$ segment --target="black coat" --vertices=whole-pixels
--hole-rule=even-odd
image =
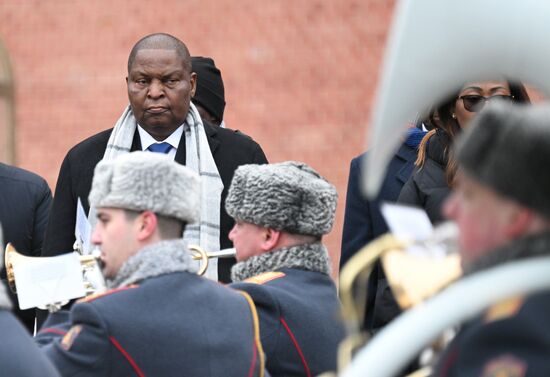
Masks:
[[[257,308],[260,321],[261,340],[266,357],[266,368],[272,377],[316,376],[324,372],[336,370],[337,349],[345,334],[340,318],[340,305],[334,283],[330,277],[322,273],[297,269],[283,268],[283,269],[258,275],[241,282],[231,284],[232,288],[245,291],[251,296]]]
[[[450,345],[440,361],[435,376],[442,377],[507,376],[538,377],[550,377],[550,327],[548,323],[550,316],[550,292],[546,291],[529,297],[525,300],[521,298],[514,299],[495,305],[480,317],[473,321],[462,329]]]
[[[414,162],[417,155],[416,148],[403,144],[391,160],[378,196],[375,200],[368,200],[362,195],[361,188],[362,167],[365,158],[368,158],[368,153],[364,153],[351,161],[347,192],[342,242],[342,252],[340,262],[341,267],[361,248],[378,237],[389,231],[380,209],[380,203],[385,202],[396,202],[402,187],[409,178],[414,168]],[[378,262],[369,278],[369,287],[368,292],[375,292],[367,296],[367,306],[365,313],[364,327],[369,331],[373,331],[383,326],[399,314],[400,310],[387,283],[383,270]]]
[[[85,212],[89,211],[88,195],[90,190],[95,166],[103,157],[112,128],[95,135],[79,143],[68,152],[61,166],[56,188],[51,214],[46,233],[42,255],[51,256],[69,252],[73,250],[77,200],[80,196]],[[213,157],[224,185],[222,195],[220,217],[220,245],[221,249],[233,246],[227,236],[235,221],[225,212],[225,200],[229,186],[235,170],[239,165],[254,163],[268,163],[260,146],[248,136],[236,131],[216,127],[204,122],[204,126]],[[220,259],[218,263],[218,272],[219,280],[223,282],[230,282],[230,267],[235,263],[235,259]],[[178,163],[185,164],[185,138],[182,136],[175,158]],[[141,144],[138,131],[136,131],[131,151],[141,150]]]
[[[426,149],[427,157],[423,166],[415,169],[411,177],[403,187],[397,201],[402,204],[406,204],[419,207],[425,210],[432,223],[436,224],[445,220],[442,211],[443,203],[450,193],[451,190],[447,183],[445,168],[447,164],[450,146],[450,142],[448,138],[442,130],[438,129],[435,135],[430,138]]]
[[[2,226],[4,243],[10,242],[22,254],[32,256],[40,256],[42,251],[42,245],[52,199],[50,188],[44,179],[35,174],[19,168],[0,163],[0,222]],[[35,315],[33,309],[21,311],[18,307],[15,295],[11,295],[14,306],[14,313],[25,325],[29,332],[33,332]],[[2,279],[6,279],[5,269],[3,267],[1,275]]]
[[[0,308],[0,331],[1,335],[0,348],[0,375],[14,377],[57,377],[59,375],[54,367],[35,345],[32,338],[10,312]]]
[[[144,279],[139,283],[117,289],[95,296],[91,296],[73,305],[69,314],[65,311],[52,314],[36,337],[36,341],[63,376],[121,376],[201,376],[222,377],[261,376],[263,371],[263,357],[259,340],[258,323],[250,300],[225,286],[189,272],[175,272]]]

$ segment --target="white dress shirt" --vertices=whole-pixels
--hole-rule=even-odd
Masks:
[[[158,141],[155,139],[146,131],[138,124],[138,130],[143,151],[147,151],[147,150],[152,144],[165,142],[171,145],[172,149],[166,154],[174,160],[183,132],[183,125],[177,128],[169,137],[162,141]]]

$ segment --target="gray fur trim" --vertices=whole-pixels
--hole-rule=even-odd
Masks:
[[[311,244],[300,245],[276,250],[252,257],[233,266],[231,272],[232,282],[238,282],[265,272],[279,270],[283,268],[291,268],[304,270],[318,272],[328,275],[330,274],[330,261],[326,247],[321,243],[313,243]]]
[[[295,234],[320,236],[329,232],[333,226],[338,195],[334,186],[327,181],[305,163],[289,161],[281,163],[265,165],[242,165],[236,170],[229,189],[225,204],[228,214],[238,220]]]
[[[109,207],[140,211],[148,210],[158,214],[182,220],[187,223],[193,223],[198,222],[200,215],[200,181],[198,175],[187,167],[179,164],[163,154],[143,152],[139,151],[122,155],[113,160],[102,160],[95,168],[92,186],[89,196],[90,205],[94,207]]]
[[[526,106],[494,102],[490,104],[472,122],[455,144],[459,164],[468,174],[505,197],[513,200],[550,219],[550,175],[547,170],[550,163],[550,106],[546,105]]]
[[[465,275],[471,274],[500,264],[512,261],[524,259],[531,257],[550,255],[550,231],[540,233],[526,236],[515,240],[486,254],[470,265],[465,267]]]
[[[187,243],[181,239],[162,241],[148,246],[142,249],[136,254],[128,259],[122,266],[114,279],[107,279],[107,286],[111,289],[129,285],[140,281],[149,278],[175,272],[185,272],[197,273],[197,265],[192,260],[189,252]]]

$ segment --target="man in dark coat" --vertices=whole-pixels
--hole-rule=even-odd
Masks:
[[[0,202],[0,222],[4,235],[5,242],[10,243],[23,255],[38,257],[42,252],[42,245],[52,199],[51,191],[46,181],[41,177],[26,170],[0,163],[0,185],[1,189]],[[29,332],[33,334],[35,321],[35,311],[31,309],[22,311],[18,308],[16,296],[11,294],[14,306],[14,313],[23,323]],[[2,280],[6,281],[6,272],[2,268]]]
[[[333,224],[337,199],[337,194],[334,187],[306,164],[294,162],[286,162],[272,165],[246,165],[238,168],[231,184],[226,203],[227,212],[236,219],[236,223],[229,235],[235,245],[238,262],[232,269],[233,288],[245,291],[251,296],[257,307],[260,320],[260,333],[267,360],[267,369],[271,376],[314,376],[336,369],[337,348],[345,333],[339,319],[339,302],[334,284],[330,276],[330,264],[327,251],[321,240],[322,236],[329,232]]]
[[[547,170],[550,163],[550,108],[546,106],[521,107],[513,104],[495,103],[480,114],[458,140],[455,150],[459,167],[455,190],[444,206],[444,215],[456,221],[460,231],[459,244],[465,274],[470,275],[497,265],[535,257],[548,256],[550,251],[550,177]],[[548,322],[550,315],[550,290],[527,295],[512,297],[491,307],[478,317],[463,327],[440,360],[436,376],[444,377],[459,376],[503,376],[540,377],[550,375],[550,333]]]
[[[418,146],[425,133],[422,129],[422,125],[420,121],[417,127],[410,128],[406,139],[390,162],[386,175],[377,198],[373,200],[367,200],[362,193],[361,187],[362,169],[364,159],[369,157],[367,152],[351,160],[347,191],[342,240],[342,248],[340,262],[340,268],[364,246],[378,237],[388,232],[388,228],[380,209],[381,202],[395,202],[400,194],[401,189],[412,173],[417,155]],[[388,285],[381,265],[377,263],[369,279],[369,286],[365,312],[364,327],[368,332],[374,332],[384,326],[399,314],[400,310]]]
[[[181,237],[185,224],[198,222],[200,213],[200,180],[197,174],[163,155],[144,152],[137,152],[123,155],[114,160],[101,161],[96,167],[89,199],[90,203],[97,213],[98,221],[92,235],[92,243],[100,248],[102,271],[110,291],[85,298],[71,307],[70,313],[58,312],[51,315],[36,337],[38,343],[63,376],[205,376],[220,377],[263,376],[264,370],[262,349],[259,338],[259,325],[252,300],[245,294],[240,293],[209,279],[198,276],[186,243]]]
[[[219,128],[202,121],[195,107],[189,102],[195,91],[196,76],[191,70],[191,59],[186,46],[176,38],[166,34],[153,34],[142,39],[134,46],[129,57],[127,82],[130,104],[114,128],[95,135],[78,144],[69,151],[62,164],[57,182],[51,215],[44,242],[43,255],[50,256],[71,251],[73,247],[77,200],[81,199],[85,212],[89,210],[87,199],[91,184],[93,169],[100,160],[111,158],[121,153],[139,150],[154,150],[166,147],[162,152],[167,154],[177,162],[196,169],[206,182],[203,188],[206,212],[201,215],[201,223],[188,229],[188,235],[209,251],[232,246],[227,236],[234,222],[225,212],[224,201],[234,170],[240,165],[250,163],[267,163],[266,158],[260,146],[249,137],[231,130]],[[218,265],[217,277],[220,281],[229,282],[229,271],[234,260],[221,259]],[[213,239],[207,240],[212,234],[217,234]],[[93,222],[95,217],[89,216]]]

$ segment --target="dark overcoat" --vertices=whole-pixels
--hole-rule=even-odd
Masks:
[[[277,271],[264,273],[238,283],[232,283],[231,287],[248,293],[253,299],[258,311],[262,343],[266,357],[266,367],[272,377],[315,376],[328,371],[335,371],[338,345],[345,335],[340,316],[340,305],[332,279],[327,274],[297,269],[284,268]]]
[[[187,272],[175,272],[143,280],[140,284],[120,288],[76,303],[69,312],[63,311],[50,316],[36,337],[36,341],[63,376],[121,376],[195,376],[226,377],[263,376],[263,357],[259,340],[257,317],[249,298],[218,283]]]
[[[410,176],[414,168],[414,164],[417,154],[416,148],[403,143],[389,163],[388,169],[377,198],[373,200],[367,200],[362,193],[361,186],[362,170],[364,159],[368,157],[368,152],[356,157],[351,161],[347,192],[342,241],[342,252],[340,262],[341,267],[361,248],[378,237],[388,232],[388,228],[380,209],[381,202],[395,202],[398,197],[403,186]],[[368,292],[375,292],[367,296],[367,307],[365,311],[364,325],[367,330],[373,331],[382,327],[399,314],[400,310],[387,283],[383,270],[378,262],[369,279],[369,287]]]
[[[1,335],[0,348],[0,375],[12,377],[57,377],[59,375],[52,363],[40,352],[30,335],[10,312],[4,309],[0,309],[0,331]]]
[[[546,291],[526,298],[514,298],[493,306],[482,315],[464,327],[455,338],[442,358],[435,376],[442,377],[494,377],[498,376],[529,377],[543,377],[550,376],[550,327],[547,322],[550,317],[550,292]]]
[[[46,233],[43,250],[43,254],[47,256],[58,255],[73,250],[77,200],[80,196],[85,212],[89,211],[88,195],[90,190],[95,166],[103,157],[112,129],[99,133],[79,143],[68,152],[61,166],[55,192],[51,214]],[[268,163],[260,146],[249,137],[237,131],[216,127],[204,122],[204,127],[210,148],[224,186],[221,203],[220,216],[220,248],[229,248],[233,245],[227,237],[235,221],[225,212],[225,200],[232,177],[237,167],[244,164],[259,163]],[[220,259],[218,263],[218,277],[221,282],[230,282],[230,267],[235,263],[235,259]],[[184,165],[186,156],[185,145],[185,138],[182,137],[175,157],[175,161]],[[141,150],[141,144],[138,132],[136,130],[131,151]]]
[[[22,254],[35,257],[41,255],[44,235],[52,200],[51,191],[46,181],[41,177],[31,172],[15,167],[0,163],[0,221],[3,232],[4,244],[10,242]],[[31,334],[34,329],[35,313],[34,308],[22,311],[18,308],[16,296],[10,293],[14,307],[14,313],[24,324]],[[1,277],[5,282],[6,276],[5,269],[2,268]]]

